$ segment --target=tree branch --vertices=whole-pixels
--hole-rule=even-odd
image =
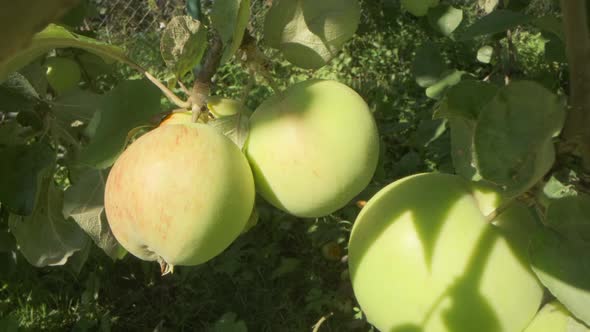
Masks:
[[[569,98],[570,108],[568,112],[562,136],[564,140],[564,149],[568,152],[573,152],[581,156],[586,169],[590,171],[590,60],[590,36],[587,23],[586,0],[561,0],[561,4],[563,15],[564,29],[566,41],[566,49],[569,65],[570,85]]]
[[[205,105],[210,92],[211,80],[214,75],[217,71],[220,64],[223,51],[223,45],[220,36],[215,30],[214,35],[210,45],[211,45],[206,54],[204,59],[203,66],[195,74],[195,79],[191,94],[193,115],[192,120],[196,123],[201,113]]]

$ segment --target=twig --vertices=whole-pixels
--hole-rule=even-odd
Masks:
[[[586,4],[586,0],[561,0],[565,35],[570,77],[570,88],[569,100],[570,108],[568,112],[562,135],[564,142],[560,147],[561,152],[573,152],[582,156],[585,169],[590,170],[590,127],[590,36],[588,30]]]
[[[214,30],[214,35],[209,48],[205,56],[203,64],[199,71],[195,73],[195,81],[190,95],[192,104],[191,109],[193,112],[192,121],[197,122],[202,112],[206,111],[206,101],[210,93],[210,87],[212,83],[212,78],[217,71],[220,64],[223,51],[222,42],[218,33]]]

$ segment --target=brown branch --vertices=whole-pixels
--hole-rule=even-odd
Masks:
[[[220,65],[223,52],[223,45],[220,37],[218,33],[214,31],[213,39],[205,55],[203,65],[195,74],[195,79],[191,94],[192,107],[191,109],[193,112],[192,121],[196,123],[206,105],[206,101],[210,93],[210,89],[212,82],[212,78],[217,71]]]
[[[569,99],[570,107],[567,116],[562,136],[564,142],[560,152],[573,152],[582,157],[586,169],[590,170],[590,56],[590,37],[587,22],[586,0],[561,0],[567,53],[569,65],[570,84]]]

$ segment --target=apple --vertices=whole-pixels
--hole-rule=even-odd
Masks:
[[[487,188],[474,185],[455,175],[432,173],[423,173],[397,180],[380,191],[370,199],[355,221],[349,242],[349,269],[355,295],[368,321],[381,331],[392,332],[412,331],[461,332],[521,332],[534,316],[542,300],[543,288],[532,272],[527,261],[527,248],[530,236],[536,225],[528,208],[519,204],[511,205],[490,224],[486,219],[504,199]]]
[[[310,80],[293,85],[285,91],[266,100],[256,109],[250,119],[250,131],[245,146],[245,152],[253,171],[257,190],[263,198],[279,209],[299,217],[318,217],[327,215],[341,208],[368,185],[376,169],[379,152],[379,139],[376,125],[373,116],[364,100],[352,89],[338,82],[329,80]]]
[[[51,88],[58,94],[62,94],[77,86],[81,79],[81,73],[79,65],[72,59],[61,57],[51,57],[46,59],[45,63],[46,69],[46,78]]]
[[[107,179],[105,191],[105,208],[108,221],[114,235],[124,248],[141,259],[164,262],[168,265],[195,265],[203,263],[219,254],[235,240],[245,227],[253,208],[255,191],[252,173],[245,157],[233,142],[213,128],[197,123],[186,123],[161,126],[140,137],[127,148],[116,161]]]
[[[590,332],[590,328],[585,325],[581,322],[574,318],[562,304],[555,300],[546,304],[537,314],[529,325],[523,332],[568,332],[572,331],[581,332]]]
[[[439,4],[439,0],[401,0],[401,4],[403,8],[413,15],[417,17],[425,16],[428,12],[429,9],[435,7]]]

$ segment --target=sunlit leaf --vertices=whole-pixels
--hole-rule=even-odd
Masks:
[[[120,83],[116,88],[104,95],[96,106],[99,110],[100,119],[93,138],[88,146],[81,151],[80,160],[81,164],[98,168],[106,168],[112,165],[117,157],[123,150],[127,141],[128,133],[133,129],[142,125],[147,125],[152,117],[160,112],[160,90],[147,80],[128,80]]]
[[[137,66],[132,60],[127,57],[121,48],[101,42],[91,38],[73,33],[63,27],[51,23],[48,27],[34,36],[30,44],[25,48],[9,57],[0,63],[0,82],[4,81],[10,73],[17,71],[40,56],[55,48],[62,48],[71,47],[84,49],[101,57],[114,59],[133,66]]]
[[[221,61],[223,63],[227,62],[234,54],[240,46],[250,15],[250,0],[227,0],[223,1],[214,1],[210,16],[213,28],[220,33],[224,46],[224,52]]]
[[[329,60],[333,58],[342,47],[356,32],[360,19],[360,6],[357,0],[275,0],[265,19],[264,26],[264,40],[268,45],[281,51],[287,60],[299,67],[310,69],[317,69],[325,65]]]
[[[189,16],[175,16],[167,25],[162,35],[160,42],[160,50],[167,67],[179,78],[183,76],[197,65],[201,59],[207,46],[207,30],[203,24]]]

